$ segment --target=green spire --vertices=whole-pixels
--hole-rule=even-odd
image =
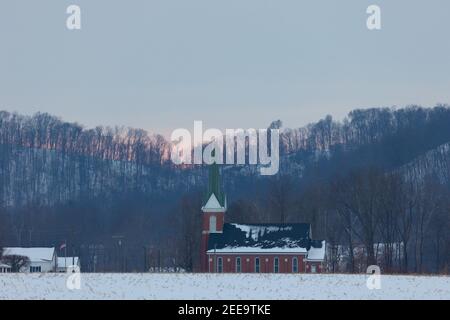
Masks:
[[[209,177],[208,190],[205,199],[205,204],[207,200],[208,201],[212,194],[214,194],[219,202],[221,206],[225,206],[225,197],[222,191],[221,184],[220,174],[219,170],[219,166],[214,162],[213,164],[209,166]]]

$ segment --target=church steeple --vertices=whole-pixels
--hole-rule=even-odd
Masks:
[[[212,234],[222,233],[224,225],[225,218],[224,216],[227,209],[227,203],[225,195],[222,191],[219,167],[215,162],[209,166],[209,177],[208,186],[203,205],[201,209],[203,214],[201,249],[201,270],[207,273],[209,264],[207,254],[209,239],[209,235]]]
[[[209,166],[209,176],[208,187],[204,202],[205,207],[206,205],[213,195],[214,195],[220,206],[224,208],[226,207],[226,199],[224,194],[222,190],[220,174],[219,168],[217,164],[213,162],[213,164]]]

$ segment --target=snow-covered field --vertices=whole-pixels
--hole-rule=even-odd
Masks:
[[[67,274],[0,274],[0,299],[183,299],[250,299],[372,299],[450,299],[450,277],[406,276],[381,276],[381,290],[369,290],[366,285],[367,275],[273,275],[263,274],[259,275],[241,274],[237,275],[215,274],[81,274],[81,290],[68,290],[66,284]]]

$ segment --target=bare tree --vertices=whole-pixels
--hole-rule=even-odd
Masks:
[[[352,273],[356,272],[355,271],[354,242],[354,236],[356,228],[356,217],[352,211],[347,204],[347,182],[342,178],[336,178],[332,183],[330,190],[333,204],[340,219],[340,224],[343,228],[344,234],[348,248],[348,256],[349,260],[347,269]],[[339,255],[339,252],[335,253]]]
[[[179,248],[178,253],[179,255],[178,260],[184,269],[191,272],[198,269],[199,267],[198,263],[200,258],[200,248],[201,226],[202,220],[200,208],[201,208],[201,197],[198,193],[184,196],[181,200],[180,207],[181,215],[179,222],[179,227],[181,231],[179,235]]]
[[[16,255],[4,255],[2,259],[3,262],[11,267],[11,271],[14,272],[20,272],[23,268],[28,266],[30,262],[28,257]]]
[[[272,222],[285,223],[288,217],[289,209],[292,208],[292,183],[291,178],[287,175],[278,175],[270,179],[268,193],[268,200],[271,216]]]
[[[382,178],[384,187],[380,191],[380,205],[379,207],[380,213],[379,234],[382,241],[382,245],[383,263],[384,271],[389,273],[393,271],[394,267],[394,259],[400,255],[397,253],[399,249],[399,240],[397,224],[398,214],[398,204],[401,200],[403,190],[402,189],[402,179],[399,175],[393,174],[387,174]]]
[[[424,182],[417,191],[419,195],[419,200],[416,209],[416,224],[415,240],[416,265],[415,263],[416,272],[423,272],[424,250],[427,232],[430,232],[430,223],[443,204],[443,193],[441,188],[436,179],[432,177],[426,177]]]
[[[400,196],[398,200],[395,205],[397,213],[396,225],[396,229],[398,233],[401,242],[402,254],[403,260],[402,271],[406,273],[408,272],[408,261],[409,257],[408,252],[409,245],[411,238],[413,229],[414,217],[418,199],[413,184],[402,181],[400,189]]]
[[[346,231],[351,240],[353,234],[364,244],[367,254],[367,265],[376,264],[375,245],[375,241],[380,221],[380,199],[381,191],[384,187],[383,182],[383,174],[378,169],[371,168],[352,172],[338,184],[335,190],[338,197],[339,212],[343,218],[348,229]],[[355,222],[357,222],[357,226],[355,228]]]

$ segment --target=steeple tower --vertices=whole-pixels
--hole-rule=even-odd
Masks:
[[[204,204],[202,208],[202,212],[208,212],[209,209],[219,210],[226,211],[226,198],[222,190],[220,178],[219,166],[215,163],[209,166],[209,174],[208,189],[204,199]]]
[[[223,233],[224,217],[227,207],[226,197],[222,191],[219,168],[217,164],[215,163],[209,166],[209,176],[208,187],[201,210],[203,218],[202,229],[201,252],[201,272],[207,272],[208,270],[207,252],[208,248],[209,235],[213,233]]]

